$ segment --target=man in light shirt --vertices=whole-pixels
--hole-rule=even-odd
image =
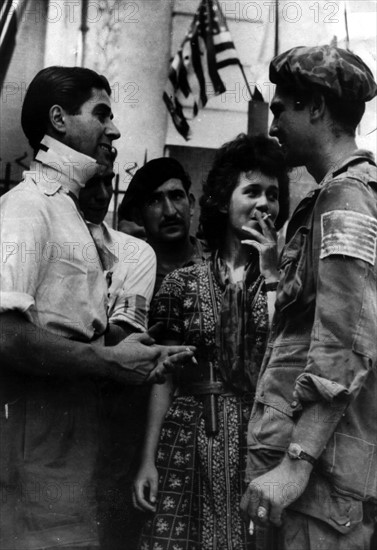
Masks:
[[[104,272],[109,256],[89,230],[78,207],[79,192],[90,178],[105,171],[112,158],[112,142],[121,136],[112,119],[109,82],[92,70],[75,67],[49,67],[39,72],[28,87],[22,110],[22,127],[35,153],[35,160],[19,185],[1,198],[0,341],[2,407],[0,417],[1,453],[0,547],[8,550],[75,548],[98,549],[98,540],[93,478],[98,446],[98,381],[108,379],[135,384],[158,381],[163,376],[164,368],[161,362],[167,354],[178,350],[162,350],[146,335],[133,335],[113,346],[105,348],[105,335],[109,331],[107,313],[108,292]]]

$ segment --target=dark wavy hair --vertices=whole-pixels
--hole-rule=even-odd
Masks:
[[[277,141],[261,135],[254,137],[244,134],[240,134],[233,140],[225,144],[217,151],[213,165],[203,186],[203,193],[200,199],[200,234],[206,241],[211,250],[217,249],[224,239],[227,225],[228,214],[220,211],[228,206],[233,192],[237,185],[241,173],[257,170],[270,177],[277,177],[279,185],[279,204],[280,208],[278,217],[275,223],[276,228],[280,229],[289,216],[289,180],[283,155]]]
[[[38,72],[28,87],[22,107],[21,124],[25,135],[34,151],[37,152],[41,141],[46,133],[49,123],[49,112],[51,107],[56,104],[61,106],[71,115],[79,113],[81,107],[91,96],[92,88],[104,90],[111,96],[111,90],[108,80],[103,76],[88,68],[76,67],[50,66]]]

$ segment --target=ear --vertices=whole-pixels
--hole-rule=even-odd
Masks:
[[[53,105],[49,111],[49,122],[53,130],[61,134],[66,134],[66,128],[65,119],[64,115],[66,114],[64,109],[59,105]]]
[[[310,111],[309,109],[310,117],[310,122],[314,122],[320,119],[324,116],[326,109],[326,105],[325,100],[323,94],[319,93],[314,93],[310,103]]]
[[[194,195],[191,193],[190,192],[188,197],[189,199],[190,213],[190,217],[193,217],[194,213],[196,200]]]

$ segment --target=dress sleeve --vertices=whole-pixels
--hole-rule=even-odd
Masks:
[[[361,182],[344,179],[332,183],[321,192],[318,198],[314,213],[313,246],[313,267],[317,271],[315,315],[306,369],[296,380],[296,389],[299,399],[303,402],[323,400],[331,402],[338,398],[349,400],[356,396],[365,383],[371,369],[375,367],[377,360],[377,301],[376,268],[377,220],[376,196],[371,187]]]
[[[158,322],[162,322],[164,326],[164,331],[163,335],[164,339],[184,341],[183,299],[185,284],[185,279],[180,270],[177,270],[166,276],[158,292],[154,298],[151,306],[150,327]]]

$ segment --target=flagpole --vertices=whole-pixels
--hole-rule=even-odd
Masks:
[[[251,99],[253,95],[245,73],[242,63],[240,62],[239,66],[242,73],[243,77],[244,78],[247,89],[250,95],[250,97]]]
[[[279,51],[279,15],[278,4],[278,0],[275,0],[275,38],[274,53],[275,57],[278,55]]]
[[[348,18],[347,11],[346,2],[344,2],[344,18],[345,22],[346,40],[346,49],[349,50],[350,41],[349,36],[348,22]]]

